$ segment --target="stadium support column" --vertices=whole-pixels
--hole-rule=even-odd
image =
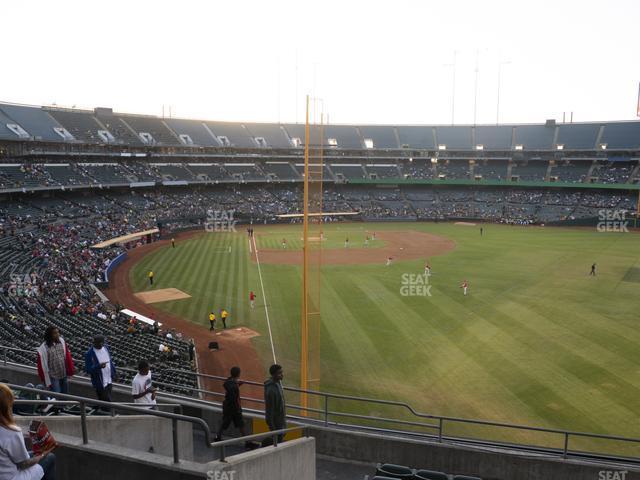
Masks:
[[[315,121],[310,123],[309,112],[309,98],[307,95],[306,102],[305,143],[303,207],[303,275],[301,325],[301,390],[320,390],[320,327],[321,323],[320,300],[322,226],[323,222],[322,212],[323,176],[323,119],[321,115],[320,126]],[[301,392],[301,407],[317,409],[320,405],[320,398]],[[303,415],[309,415],[307,411],[303,410]]]

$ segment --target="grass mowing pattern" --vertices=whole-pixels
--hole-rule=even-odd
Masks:
[[[452,252],[432,259],[431,297],[402,297],[400,291],[402,273],[422,273],[423,261],[398,262],[391,265],[325,266],[322,275],[322,352],[323,390],[401,400],[424,412],[595,432],[634,436],[640,411],[640,366],[638,316],[640,301],[637,282],[624,281],[628,271],[640,261],[640,240],[635,234],[599,233],[595,230],[486,226],[483,238],[477,228],[443,224],[357,224],[327,225],[327,245],[342,246],[346,230],[425,231],[454,239],[458,247]],[[248,291],[260,292],[256,266],[250,261],[246,234],[212,233],[179,243],[174,252],[168,246],[144,258],[131,273],[134,291],[148,290],[146,274],[151,267],[156,273],[154,288],[174,287],[193,295],[192,299],[160,303],[156,306],[206,326],[208,310],[225,307],[231,311],[231,323],[245,325],[263,334],[254,341],[266,365],[269,361],[270,350],[261,299],[253,312],[248,305]],[[290,385],[296,383],[298,374],[301,270],[296,266],[263,264],[263,277],[267,293],[278,362],[284,364]],[[266,227],[267,232],[278,231],[258,240],[259,246],[277,248],[285,235],[291,249],[299,242],[301,226]],[[470,282],[469,296],[464,297],[458,284],[465,278]],[[598,277],[588,277],[591,263],[598,263]],[[389,413],[386,409],[372,408],[369,413]]]

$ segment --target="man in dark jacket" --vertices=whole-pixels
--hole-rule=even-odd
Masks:
[[[264,394],[265,402],[265,419],[268,426],[271,431],[286,429],[286,404],[282,385],[283,371],[281,365],[275,364],[270,367],[269,371],[271,378],[264,382],[265,390]],[[283,441],[284,435],[278,435],[278,442]]]
[[[230,369],[230,375],[224,383],[225,394],[225,398],[223,402],[223,418],[221,426],[216,437],[215,441],[221,441],[223,431],[229,428],[232,422],[236,428],[240,430],[242,436],[246,436],[241,404],[240,392],[239,387],[244,383],[239,380],[241,372],[239,367],[235,366]]]
[[[96,390],[97,396],[99,400],[110,402],[111,398],[112,382],[116,380],[116,370],[110,353],[104,344],[105,340],[104,336],[99,335],[94,338],[93,346],[87,352],[85,356],[85,369],[91,378],[92,384]]]

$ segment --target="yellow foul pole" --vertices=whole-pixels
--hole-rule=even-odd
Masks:
[[[305,140],[304,161],[304,186],[303,201],[304,207],[303,214],[303,272],[301,330],[301,367],[300,371],[301,389],[304,390],[308,389],[309,360],[308,349],[309,328],[308,309],[308,287],[309,241],[309,152],[310,133],[309,118],[309,97],[307,94],[306,102]],[[303,415],[307,416],[308,400],[308,395],[302,391],[300,400]]]

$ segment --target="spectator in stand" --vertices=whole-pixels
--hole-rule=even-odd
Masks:
[[[116,378],[116,370],[109,351],[105,345],[105,337],[99,335],[94,338],[93,346],[87,352],[85,356],[85,370],[90,375],[92,383],[96,391],[99,400],[110,402],[111,400],[112,383]]]
[[[221,441],[223,432],[233,423],[235,427],[239,429],[242,436],[246,436],[245,427],[242,411],[240,393],[239,387],[244,383],[240,380],[241,371],[239,367],[235,366],[230,369],[230,375],[224,383],[225,394],[225,398],[223,402],[223,417],[221,425],[216,437],[214,441]]]
[[[192,365],[195,359],[195,345],[194,340],[193,338],[189,340],[188,353],[189,351],[189,360]]]
[[[150,408],[155,408],[156,404],[156,395],[157,389],[152,384],[150,368],[148,361],[143,359],[138,364],[138,372],[132,380],[132,395],[135,403]]]
[[[74,364],[69,349],[56,326],[50,326],[45,330],[44,341],[37,349],[37,366],[39,377],[50,390],[59,393],[68,393],[68,377],[73,376],[75,372]]]
[[[265,419],[270,431],[280,430],[286,428],[286,404],[282,384],[283,374],[283,370],[281,366],[277,364],[273,364],[269,370],[271,378],[264,382],[265,389],[264,393],[265,405]],[[281,442],[284,437],[284,434],[278,434],[278,441]]]
[[[31,457],[26,449],[22,431],[16,424],[12,412],[14,400],[13,392],[4,384],[0,384],[0,478],[10,480],[55,480],[55,456],[51,453],[52,449],[46,451],[39,455]]]

